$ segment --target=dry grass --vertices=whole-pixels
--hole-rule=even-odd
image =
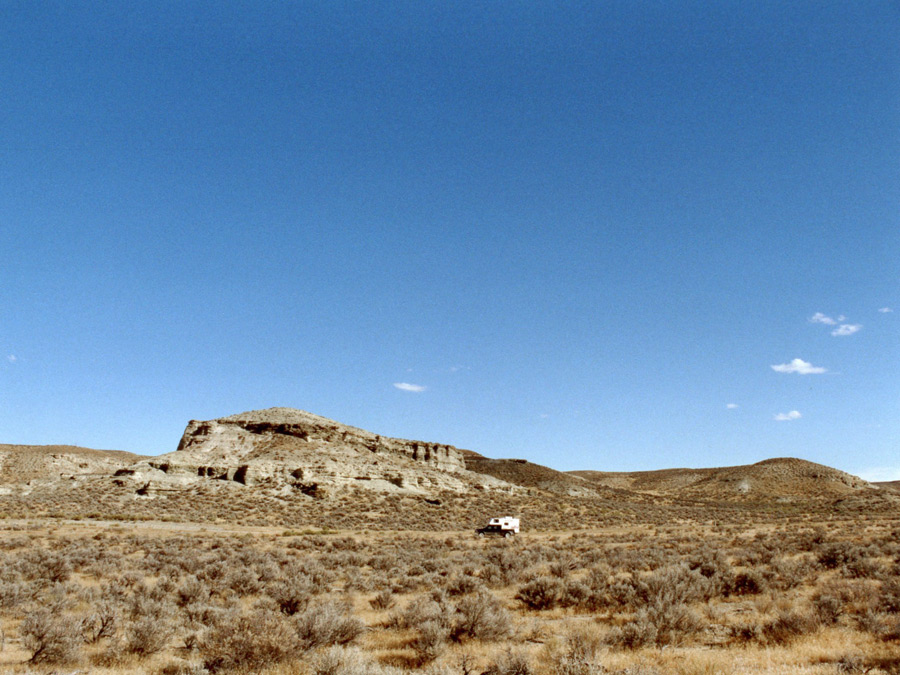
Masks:
[[[254,672],[349,675],[371,673],[590,675],[598,672],[623,675],[682,674],[900,672],[900,522],[892,515],[805,518],[781,522],[764,514],[751,524],[722,518],[617,524],[588,531],[527,533],[511,541],[479,540],[466,531],[301,533],[280,528],[162,524],[0,520],[0,626],[5,636],[0,662],[3,672],[179,673]]]

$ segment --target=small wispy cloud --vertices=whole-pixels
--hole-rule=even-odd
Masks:
[[[779,413],[774,416],[775,421],[792,421],[801,418],[802,416],[800,412],[795,410],[793,410],[787,413]]]
[[[858,324],[841,324],[840,326],[831,332],[831,336],[848,336],[853,334],[862,329],[862,325]]]
[[[735,409],[739,408],[739,405],[735,403],[730,403],[726,404],[726,406],[727,409]]]
[[[803,375],[812,374],[819,374],[827,372],[826,368],[814,366],[810,363],[796,357],[789,363],[774,365],[770,365],[773,370],[780,373],[794,373]]]
[[[812,323],[816,323],[838,327],[831,331],[831,336],[849,336],[859,331],[863,326],[859,324],[849,324],[841,323],[848,318],[843,315],[833,318],[817,311],[809,320]]]
[[[813,323],[819,323],[829,325],[836,325],[838,321],[820,312],[817,312],[808,320]]]
[[[409,383],[403,382],[399,382],[392,385],[399,390],[416,393],[420,393],[425,391],[427,387],[420,385]]]
[[[7,361],[11,363],[15,363],[18,360],[16,356],[12,354],[11,354],[7,356]]]
[[[893,312],[893,309],[889,307],[883,307],[878,310],[881,313],[889,313]]]

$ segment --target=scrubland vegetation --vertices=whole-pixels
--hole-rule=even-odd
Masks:
[[[155,530],[140,524],[0,520],[0,666],[8,672],[200,674],[242,672],[308,675],[421,673],[426,675],[525,675],[795,673],[900,673],[900,520],[888,515],[861,517],[766,517],[750,522],[706,520],[613,524],[585,531],[525,533],[511,540],[479,540],[468,532],[309,531],[268,528],[188,530],[177,525]]]

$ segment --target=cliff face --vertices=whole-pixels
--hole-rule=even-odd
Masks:
[[[454,446],[384,437],[303,411],[284,408],[264,409],[209,421],[190,421],[176,451],[193,454],[226,455],[230,458],[280,459],[290,451],[306,451],[327,449],[360,454],[370,453],[402,456],[443,471],[456,471],[466,468],[461,454]]]
[[[417,491],[448,490],[463,491],[477,487],[511,487],[493,478],[466,471],[462,452],[450,445],[385,437],[303,411],[284,408],[272,408],[205,421],[190,420],[175,452],[156,457],[119,472],[120,477],[128,476],[147,485],[146,494],[182,488],[201,480],[213,479],[276,489],[297,490],[312,496],[319,496],[334,488],[355,487],[379,491]]]
[[[111,473],[118,469],[132,464],[146,458],[128,452],[99,450],[74,446],[46,445],[42,446],[0,444],[0,484],[22,484],[32,480],[51,480],[66,476],[86,475]]]

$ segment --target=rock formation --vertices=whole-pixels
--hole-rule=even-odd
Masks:
[[[67,477],[97,474],[106,474],[139,461],[145,457],[126,452],[109,450],[101,450],[65,445],[18,445],[0,444],[0,485],[22,485],[34,480],[52,480]]]
[[[462,453],[451,445],[385,437],[306,412],[287,408],[270,408],[207,421],[190,421],[175,452],[155,457],[118,472],[119,477],[130,477],[144,484],[141,489],[146,496],[187,486],[201,480],[221,480],[249,486],[300,491],[311,496],[319,496],[332,489],[352,486],[383,491],[465,490],[474,487],[511,487],[503,481],[467,471]]]

